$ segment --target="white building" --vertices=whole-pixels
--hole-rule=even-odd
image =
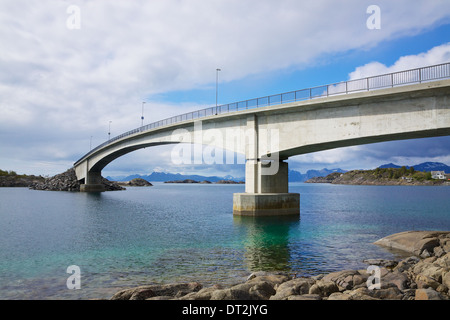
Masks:
[[[447,178],[445,176],[445,172],[443,171],[431,171],[432,180],[433,179],[443,179]]]

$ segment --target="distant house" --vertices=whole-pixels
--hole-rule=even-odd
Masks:
[[[442,180],[446,179],[445,172],[443,171],[431,171],[432,180],[433,179],[442,179]]]

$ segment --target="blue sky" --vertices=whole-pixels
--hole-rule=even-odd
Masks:
[[[0,53],[0,168],[30,174],[54,175],[67,169],[92,146],[106,141],[110,120],[112,137],[140,125],[142,101],[146,101],[145,123],[215,105],[216,68],[221,68],[219,75],[219,104],[237,101],[346,80],[357,74],[381,73],[450,61],[450,3],[446,0],[424,1],[376,1],[354,0],[341,1],[247,0],[219,0],[115,1],[85,0],[39,1],[30,6],[26,0],[3,0],[0,5],[0,40],[3,49]],[[427,161],[439,161],[450,165],[450,137],[441,137],[344,148],[289,158],[290,168],[301,171],[324,168],[367,169],[389,162],[411,165]],[[170,160],[171,146],[138,151],[116,160],[105,168],[103,175],[150,174],[153,170],[210,175],[243,175],[242,165],[212,165],[176,166]],[[380,30],[369,30],[365,24],[370,15],[365,11],[373,3],[380,7]],[[72,5],[80,11],[78,17],[69,9]],[[79,22],[79,28],[73,28],[75,22]]]

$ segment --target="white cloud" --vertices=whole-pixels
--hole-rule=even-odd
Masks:
[[[400,57],[394,64],[389,67],[379,62],[372,62],[357,68],[349,74],[349,80],[359,79],[372,76],[396,72],[404,70],[413,69],[450,62],[450,42],[445,44],[435,47],[426,52],[415,55],[411,55]]]
[[[157,94],[208,87],[218,66],[228,71],[221,74],[221,81],[233,81],[254,74],[287,68],[302,68],[319,62],[319,57],[349,50],[365,50],[377,45],[381,41],[415,33],[440,23],[450,16],[450,8],[447,1],[398,1],[377,1],[382,11],[382,29],[374,32],[366,28],[367,8],[372,1],[351,0],[337,4],[336,1],[258,0],[239,1],[201,0],[134,1],[66,0],[62,1],[44,0],[33,2],[22,0],[2,0],[0,4],[0,71],[0,151],[0,158],[5,150],[31,162],[23,171],[33,173],[38,162],[66,161],[68,167],[79,156],[88,151],[90,136],[97,144],[107,139],[108,123],[112,120],[112,136],[133,129],[140,124],[141,102]],[[145,105],[146,123],[202,107],[191,104],[175,105],[151,102]],[[80,30],[69,30],[66,24],[69,15],[66,11],[70,5],[79,6],[81,14]],[[0,163],[13,169],[14,164],[4,158]],[[30,141],[29,136],[38,136],[38,140]],[[16,139],[13,132],[22,132]]]

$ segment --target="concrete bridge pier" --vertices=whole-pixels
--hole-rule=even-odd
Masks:
[[[300,215],[300,194],[296,193],[289,193],[288,188],[288,163],[276,160],[266,161],[259,159],[257,160],[247,160],[246,165],[246,172],[245,193],[235,193],[233,196],[233,214],[245,216],[266,216],[289,215]]]
[[[80,187],[80,191],[83,192],[101,192],[105,191],[105,187],[102,183],[102,179],[101,172],[87,172],[85,180],[85,184],[81,184]]]

